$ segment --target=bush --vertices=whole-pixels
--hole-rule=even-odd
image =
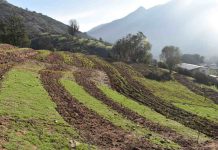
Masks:
[[[218,86],[218,82],[217,79],[216,79],[205,74],[200,72],[196,72],[193,76],[194,77],[196,82],[204,84],[209,85],[209,86],[214,85]]]
[[[158,66],[159,68],[168,69],[167,65],[163,62],[158,62]]]
[[[180,74],[192,77],[193,76],[192,72],[189,71],[189,70],[181,68],[178,67],[178,69],[177,67],[175,71],[179,73]]]
[[[54,50],[54,47],[53,42],[51,37],[47,36],[42,36],[37,38],[36,38],[31,41],[31,48],[38,50],[41,49]]]
[[[152,72],[148,73],[149,74],[145,76],[146,78],[158,81],[170,81],[172,79],[170,73],[168,72],[160,72],[156,71],[158,72],[150,71]]]

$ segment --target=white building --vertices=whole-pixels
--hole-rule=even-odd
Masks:
[[[200,66],[192,64],[184,63],[180,63],[182,64],[178,64],[177,67],[187,70],[193,73],[197,72],[201,72],[205,74],[209,75],[209,68],[208,67]]]

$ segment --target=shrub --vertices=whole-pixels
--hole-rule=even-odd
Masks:
[[[196,72],[193,76],[194,77],[196,82],[204,84],[209,85],[209,86],[214,85],[218,86],[218,82],[217,79],[216,79],[205,74],[200,72]]]
[[[167,65],[163,62],[158,62],[158,66],[159,68],[168,69]]]
[[[178,67],[178,69],[177,67],[175,71],[179,73],[180,74],[192,77],[193,76],[192,72],[189,71],[189,70]]]

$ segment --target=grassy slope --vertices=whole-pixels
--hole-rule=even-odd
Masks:
[[[80,86],[73,81],[68,79],[63,78],[62,77],[61,82],[65,87],[72,95],[73,96],[87,107],[98,113],[100,115],[111,122],[115,125],[120,127],[128,131],[133,132],[138,136],[143,136],[147,134],[152,134],[151,138],[149,140],[154,143],[164,147],[167,148],[175,148],[175,149],[179,147],[178,145],[172,142],[168,141],[162,142],[160,142],[164,140],[159,135],[152,132],[138,125],[137,125],[130,121],[124,118],[119,114],[116,111],[112,110],[104,104],[95,98],[91,96]]]
[[[116,102],[119,103],[125,107],[126,107],[132,110],[142,116],[152,121],[160,124],[164,126],[169,127],[182,135],[183,135],[188,138],[190,138],[197,139],[198,135],[198,132],[183,125],[175,121],[168,119],[164,116],[156,112],[148,107],[144,105],[139,104],[139,103],[128,98],[122,95],[106,86],[102,85],[104,86],[100,85],[102,86],[98,86],[99,88],[104,93],[110,98]],[[200,139],[203,143],[205,140],[209,140],[209,138],[206,138],[205,135],[201,134]]]
[[[218,105],[214,104],[211,100],[206,100],[205,102],[205,98],[194,93],[189,90],[184,86],[175,81],[161,82],[156,81],[147,79],[145,78],[137,78],[137,80],[144,84],[147,88],[148,88],[157,96],[173,104],[178,107],[190,112],[214,121],[218,122]]]
[[[43,88],[40,82],[38,74],[23,68],[27,68],[23,66],[20,68],[16,68],[10,71],[6,77],[2,84],[2,88],[0,92],[0,116],[9,117],[17,121],[12,121],[9,128],[6,131],[4,136],[8,137],[8,142],[3,146],[7,149],[33,149],[37,147],[39,149],[69,149],[69,141],[75,139],[79,139],[78,135],[71,126],[66,123],[57,112],[55,109],[56,105],[52,102],[46,91]],[[81,150],[84,145],[83,145],[80,146]]]
[[[37,50],[38,54],[36,57],[37,60],[41,61],[45,60],[47,56],[51,53],[51,51],[45,50]]]
[[[78,64],[76,63],[78,63],[82,66],[81,67],[89,68],[93,68],[93,67],[95,64],[86,57],[85,58],[84,54],[80,53],[70,53],[62,52],[58,52],[63,58],[65,63],[71,65],[77,66]],[[78,60],[79,62],[77,62]]]

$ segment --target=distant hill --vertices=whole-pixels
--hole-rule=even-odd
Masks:
[[[76,52],[80,52],[88,54],[95,54],[103,57],[107,57],[108,56],[108,52],[111,48],[111,44],[96,40],[86,34],[79,31],[75,36],[72,36],[68,34],[68,25],[66,25],[43,14],[32,11],[31,11],[17,7],[3,0],[0,0],[0,20],[4,21],[8,19],[12,14],[13,13],[17,16],[19,16],[24,22],[25,27],[28,34],[31,40],[31,48],[38,49],[60,50],[67,51]]]
[[[18,16],[22,18],[25,24],[26,28],[28,32],[31,36],[41,34],[47,32],[55,34],[66,34],[67,32],[67,25],[66,25],[47,16],[40,14],[42,13],[37,13],[33,11],[25,10],[21,8],[15,6],[9,3],[5,2],[1,2],[0,5],[0,19],[3,20],[7,19],[12,13],[14,13]]]
[[[153,46],[153,52],[155,56],[159,55],[162,48],[166,45],[174,45],[180,47],[184,53],[199,53],[206,56],[215,54],[218,55],[218,45],[216,41],[218,37],[218,32],[217,27],[218,23],[216,20],[218,12],[218,4],[216,0],[210,0],[206,1],[198,0],[173,0],[166,4],[157,6],[146,10],[142,7],[138,8],[138,9],[127,16],[118,20],[116,20],[110,23],[104,24],[94,28],[87,33],[95,38],[99,38],[101,37],[105,40],[112,43],[129,33],[135,33],[141,30],[148,37]]]

